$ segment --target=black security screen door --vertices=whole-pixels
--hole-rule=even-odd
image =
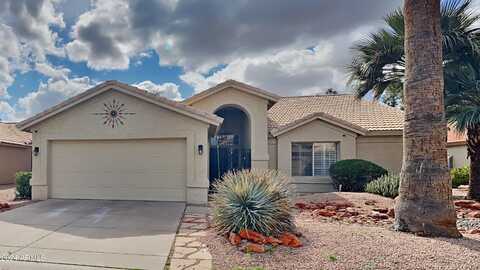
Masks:
[[[217,180],[221,178],[226,172],[251,168],[251,164],[250,149],[241,147],[239,143],[238,135],[228,134],[218,135],[211,138],[210,145],[210,166],[209,170],[210,174],[210,183],[211,185]]]

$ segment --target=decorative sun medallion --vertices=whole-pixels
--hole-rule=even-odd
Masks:
[[[94,113],[92,114],[102,116],[103,124],[108,127],[115,128],[121,125],[125,125],[126,116],[128,115],[132,115],[136,114],[128,111],[124,103],[120,103],[120,102],[113,99],[112,102],[108,103],[103,103],[104,107],[102,112]]]

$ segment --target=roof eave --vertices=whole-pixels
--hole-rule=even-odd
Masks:
[[[389,130],[370,130],[363,136],[403,136],[403,129],[391,129]]]
[[[12,147],[27,148],[31,148],[31,144],[26,144],[18,142],[1,141],[0,140],[0,145],[10,146]]]
[[[466,141],[454,141],[452,142],[447,142],[447,147],[460,146],[465,146],[467,145]]]
[[[360,135],[365,135],[368,131],[368,130],[350,123],[345,123],[339,119],[337,119],[331,116],[327,116],[325,113],[315,113],[315,114],[307,116],[297,121],[280,128],[273,129],[269,132],[273,135],[271,136],[277,137],[307,124],[315,120],[321,120],[326,122],[330,124],[350,131]]]
[[[115,81],[107,81],[90,89],[82,93],[68,99],[38,114],[18,123],[17,128],[24,131],[28,131],[33,126],[76,105],[105,92],[113,88],[121,92],[160,106],[170,110],[175,111],[193,118],[218,127],[223,121],[223,119],[215,115],[203,112],[196,112],[196,109],[187,106],[180,103],[156,96],[145,91],[132,86]],[[185,106],[182,108],[178,107]]]

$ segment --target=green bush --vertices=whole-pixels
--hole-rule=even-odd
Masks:
[[[451,177],[452,181],[452,187],[455,188],[456,188],[461,185],[468,185],[469,183],[470,174],[470,170],[469,166],[463,166],[465,167],[457,168],[453,168],[450,172]]]
[[[291,213],[289,197],[288,183],[285,178],[276,171],[266,170],[259,171],[253,170],[244,170],[225,174],[223,178],[214,185],[215,192],[213,196],[213,219],[215,228],[222,233],[237,232],[243,229],[249,229],[267,236],[277,236],[283,232],[292,231],[294,227],[293,218]]]
[[[16,192],[17,198],[28,199],[32,198],[31,197],[31,189],[30,180],[32,176],[32,172],[21,171],[16,173],[15,177],[16,181]]]
[[[386,197],[395,198],[398,194],[399,190],[400,176],[396,174],[389,173],[378,178],[368,183],[365,188],[366,192],[375,194],[380,195]]]
[[[330,167],[330,174],[334,186],[338,191],[341,184],[341,191],[352,192],[363,192],[366,184],[374,179],[379,177],[388,173],[385,169],[376,164],[369,161],[358,159],[350,159],[348,160],[342,160],[337,162]]]

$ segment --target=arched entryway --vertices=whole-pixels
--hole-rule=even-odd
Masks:
[[[211,185],[216,179],[221,178],[226,172],[234,170],[249,169],[251,168],[251,130],[249,116],[244,109],[239,106],[233,105],[224,105],[216,110],[214,113],[224,119],[224,120],[220,128],[216,134],[210,138],[210,165],[209,176]]]

